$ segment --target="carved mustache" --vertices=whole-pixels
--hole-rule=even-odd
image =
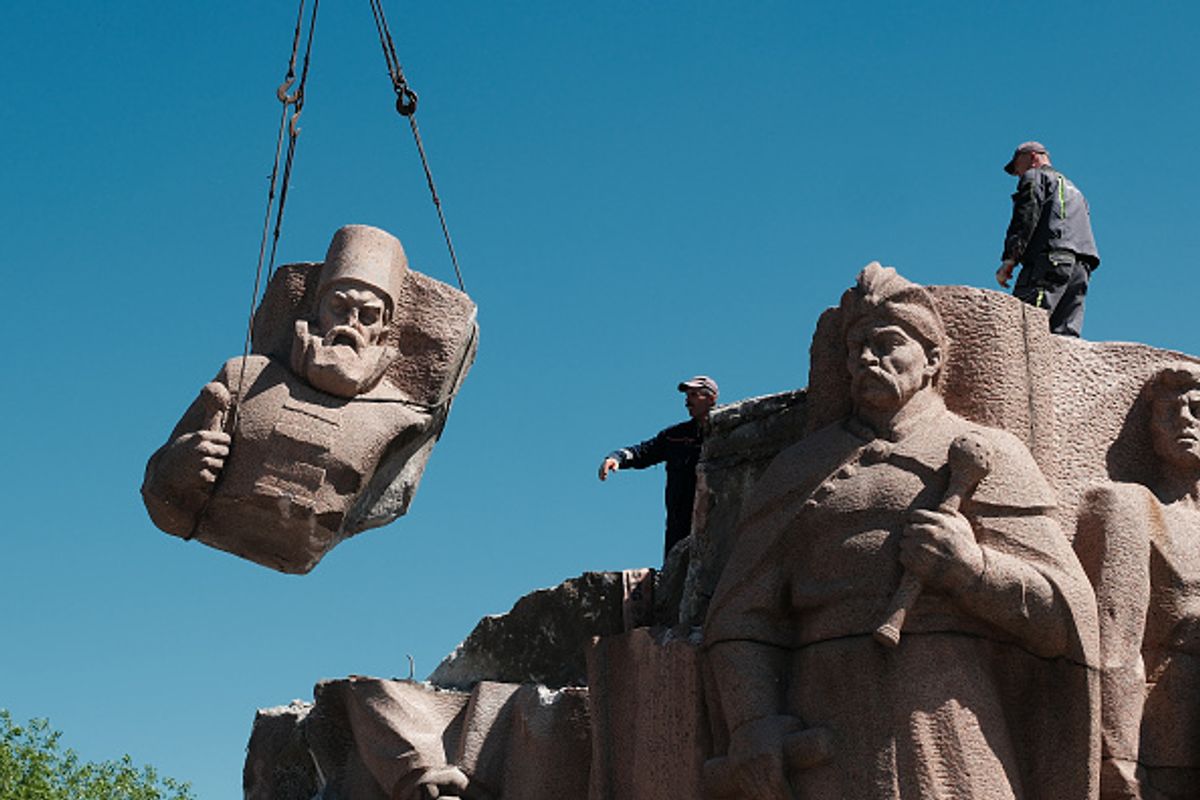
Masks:
[[[346,345],[352,347],[356,352],[360,352],[368,345],[365,339],[354,327],[343,325],[333,327],[327,331],[322,339],[322,344],[328,347],[336,345]]]
[[[856,373],[854,377],[855,384],[865,378],[871,378],[890,387],[896,386],[896,380],[893,375],[880,367],[872,366],[862,366]]]

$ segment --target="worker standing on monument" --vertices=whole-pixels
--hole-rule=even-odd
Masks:
[[[667,474],[665,493],[666,515],[666,530],[663,561],[676,543],[689,535],[696,487],[696,468],[710,413],[718,398],[718,385],[711,377],[700,375],[678,384],[678,390],[686,394],[685,402],[690,419],[661,431],[654,437],[638,444],[616,450],[605,457],[599,469],[599,479],[605,482],[609,473],[625,467],[641,469],[665,462]]]
[[[1004,167],[1005,172],[1019,177],[1017,189],[1013,196],[1013,213],[1005,238],[1001,265],[996,273],[997,283],[1007,288],[1016,264],[1023,265],[1012,293],[1022,301],[1049,311],[1051,332],[1063,335],[1080,337],[1084,315],[1084,305],[1091,273],[1100,262],[1090,223],[1089,207],[1085,197],[1067,177],[1052,167],[1049,153],[1040,142],[1030,141],[1018,145],[1011,159]]]

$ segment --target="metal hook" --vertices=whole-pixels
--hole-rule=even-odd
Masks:
[[[418,94],[406,85],[396,89],[397,94],[396,109],[402,116],[409,117],[414,113],[417,107],[418,99]]]
[[[286,105],[290,105],[295,103],[298,96],[299,92],[289,95],[288,90],[295,81],[295,75],[290,70],[285,80],[277,89],[277,97],[280,102]]]

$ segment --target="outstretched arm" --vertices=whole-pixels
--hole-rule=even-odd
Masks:
[[[652,438],[634,445],[616,450],[608,454],[603,460],[599,469],[599,479],[604,482],[610,473],[623,468],[641,469],[663,462],[666,457],[665,442],[661,433]]]

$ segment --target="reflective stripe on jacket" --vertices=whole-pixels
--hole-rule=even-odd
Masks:
[[[1021,177],[1013,196],[1013,215],[1006,234],[1002,258],[1029,266],[1033,260],[1053,250],[1070,250],[1093,269],[1099,264],[1100,259],[1091,228],[1089,208],[1084,196],[1066,176],[1049,166],[1028,169]]]

